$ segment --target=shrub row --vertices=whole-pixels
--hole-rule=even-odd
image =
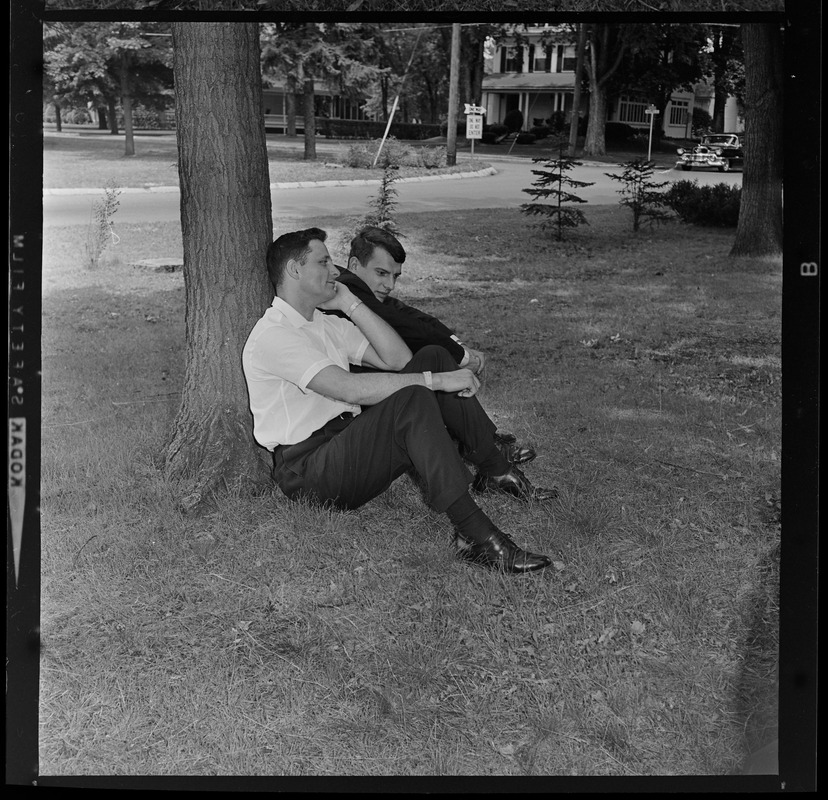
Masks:
[[[362,139],[381,138],[385,131],[387,123],[379,121],[361,120],[334,120],[326,118],[316,118],[316,131],[328,138],[353,138]],[[440,136],[442,127],[438,124],[432,124],[393,122],[388,133],[396,138],[411,140],[420,140]]]
[[[376,166],[383,169],[389,167],[418,167],[430,169],[441,168],[446,164],[447,156],[445,147],[412,146],[399,141],[394,136],[388,136],[384,143]],[[381,138],[370,141],[354,143],[349,145],[342,162],[349,167],[360,168],[372,168],[377,152],[382,142]]]
[[[175,129],[175,116],[173,111],[156,110],[137,106],[132,110],[132,125],[136,129],[171,130]],[[75,107],[61,108],[61,121],[66,124],[92,124],[90,114],[86,108]],[[52,103],[44,104],[43,118],[45,122],[54,123],[56,119],[55,109]],[[124,130],[124,118],[119,109],[117,120],[119,129]]]
[[[723,227],[735,227],[738,221],[741,193],[741,187],[723,183],[700,186],[697,181],[683,180],[675,182],[665,194],[665,202],[683,222],[700,226]]]

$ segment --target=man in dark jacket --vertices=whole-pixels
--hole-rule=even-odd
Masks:
[[[465,345],[454,332],[438,319],[391,296],[401,272],[406,253],[399,240],[390,233],[378,227],[365,227],[351,241],[347,270],[340,267],[339,281],[381,318],[393,327],[414,353],[428,345],[439,345],[448,351],[460,367],[469,369],[477,375],[481,374],[485,366],[484,354]],[[496,445],[513,464],[527,464],[536,457],[536,451],[530,446],[518,444],[513,434],[497,431],[495,437]]]

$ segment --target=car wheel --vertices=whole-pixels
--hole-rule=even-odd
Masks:
[[[729,172],[731,169],[730,161],[726,159],[723,165],[719,167],[719,171],[722,172]]]

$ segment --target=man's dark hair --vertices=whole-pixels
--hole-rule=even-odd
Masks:
[[[278,290],[278,286],[282,280],[287,262],[292,259],[303,264],[310,249],[310,244],[312,240],[326,241],[327,233],[321,229],[313,227],[306,229],[287,233],[282,235],[272,242],[268,249],[266,257],[267,270],[274,290]]]
[[[360,230],[352,240],[350,248],[349,257],[356,257],[364,265],[371,257],[376,247],[380,247],[387,251],[394,261],[401,264],[405,261],[406,253],[403,247],[396,237],[384,229],[373,226],[369,226]]]

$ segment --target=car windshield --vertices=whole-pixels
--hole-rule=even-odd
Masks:
[[[712,136],[705,139],[705,143],[712,144],[728,144],[735,143],[733,137],[727,136]]]

